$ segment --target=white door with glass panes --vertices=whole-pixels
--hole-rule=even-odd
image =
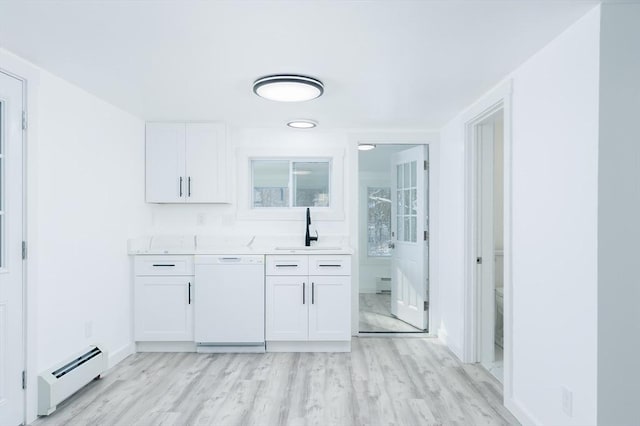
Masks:
[[[23,280],[23,261],[22,256],[23,222],[23,136],[22,122],[23,102],[23,82],[0,71],[0,425],[14,426],[24,422],[24,393],[23,388],[24,353]]]
[[[391,160],[392,187],[391,191],[392,203],[392,237],[391,241],[392,253],[392,271],[391,304],[392,313],[400,319],[420,329],[427,329],[428,273],[428,214],[427,203],[428,173],[426,165],[427,147],[422,145],[395,153]]]

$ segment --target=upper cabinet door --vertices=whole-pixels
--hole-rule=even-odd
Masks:
[[[186,198],[185,161],[185,123],[146,123],[146,201],[154,203],[169,203],[184,202]]]
[[[229,159],[228,156],[225,125],[220,123],[186,123],[186,203],[215,203],[228,202],[229,184],[227,177]]]

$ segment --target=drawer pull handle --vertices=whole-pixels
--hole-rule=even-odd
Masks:
[[[279,268],[280,267],[298,267],[298,265],[296,264],[276,264],[275,266]]]
[[[153,267],[174,267],[177,265],[173,264],[153,264]]]
[[[319,267],[340,267],[343,265],[339,264],[319,264]]]

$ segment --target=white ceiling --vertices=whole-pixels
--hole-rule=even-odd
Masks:
[[[437,129],[595,5],[596,1],[569,0],[363,1],[300,0],[296,1],[81,1],[54,1],[0,1],[0,45],[145,120],[223,120],[235,125],[279,127],[292,118],[311,118],[320,122],[321,128],[394,128]],[[252,81],[261,76],[280,72],[306,74],[319,78],[325,83],[325,94],[319,99],[299,104],[279,104],[259,98],[252,93]]]

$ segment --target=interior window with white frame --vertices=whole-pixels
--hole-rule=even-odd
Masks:
[[[251,159],[252,203],[252,208],[280,208],[303,207],[330,207],[331,203],[330,188],[331,160],[327,159]]]

